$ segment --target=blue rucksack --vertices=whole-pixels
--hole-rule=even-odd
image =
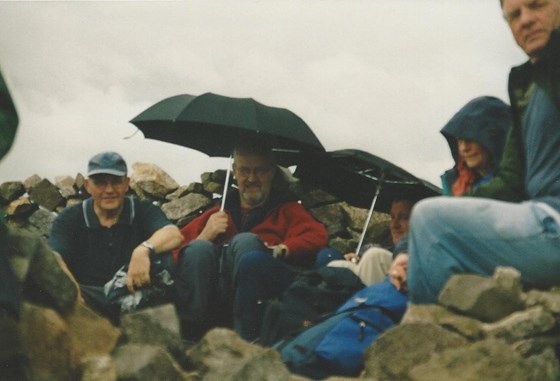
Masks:
[[[332,375],[349,376],[357,376],[363,368],[363,353],[382,332],[398,324],[406,309],[407,301],[407,296],[396,289],[388,279],[362,289],[356,293],[332,315],[325,318],[293,337],[285,339],[272,346],[279,351],[283,362],[287,365],[291,372],[315,379],[325,378]]]

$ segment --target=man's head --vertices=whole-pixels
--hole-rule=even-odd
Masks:
[[[417,197],[402,196],[398,196],[393,199],[390,212],[390,231],[393,243],[393,244],[397,244],[404,236],[408,234],[409,226],[409,221],[412,209],[412,208],[417,201]]]
[[[519,46],[529,57],[532,62],[537,61],[542,50],[548,42],[551,32],[555,29],[560,28],[560,0],[501,0],[501,4],[504,17],[508,23],[514,38]]]
[[[94,205],[97,210],[110,213],[120,210],[124,202],[124,199],[129,188],[129,179],[127,176],[127,167],[125,161],[118,153],[112,152],[102,152],[92,157],[88,164],[87,178],[85,182],[86,189],[90,194],[94,201]]]
[[[268,199],[271,191],[272,183],[276,169],[275,161],[271,146],[268,142],[263,139],[251,137],[242,140],[236,145],[233,156],[234,160],[232,169],[238,185],[241,203],[241,207],[246,208],[252,208],[263,205]]]

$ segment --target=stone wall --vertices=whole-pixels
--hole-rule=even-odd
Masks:
[[[59,176],[54,179],[54,183],[47,179],[34,175],[23,181],[4,182],[0,186],[0,202],[8,216],[8,220],[11,225],[27,230],[46,238],[56,214],[65,207],[81,201],[89,196],[84,186],[84,176],[78,173],[75,177],[67,176]],[[132,166],[130,194],[141,199],[147,199],[159,205],[170,220],[181,227],[205,210],[218,202],[222,194],[226,171],[218,170],[202,174],[200,181],[181,186],[165,172],[155,165],[147,163],[134,163]],[[354,207],[316,188],[310,187],[290,176],[287,171],[281,172],[289,186],[288,191],[294,194],[315,217],[326,225],[329,233],[331,246],[343,252],[355,251],[367,214],[367,210]],[[388,226],[389,218],[388,214],[375,212],[369,224],[365,242],[377,243],[386,246],[391,244]]]

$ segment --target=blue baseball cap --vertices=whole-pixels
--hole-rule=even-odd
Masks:
[[[100,174],[108,174],[118,176],[127,176],[127,167],[126,163],[122,157],[118,153],[114,152],[103,152],[96,155],[91,158],[88,164],[88,169],[87,176],[89,177],[93,175]]]

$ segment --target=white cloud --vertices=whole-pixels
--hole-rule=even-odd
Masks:
[[[452,164],[447,145],[438,131],[461,106],[474,97],[486,94],[506,99],[507,70],[524,59],[501,18],[498,3],[485,0],[438,1],[434,0],[393,0],[359,1],[312,0],[308,1],[110,2],[67,2],[0,3],[0,64],[9,83],[22,120],[14,148],[0,166],[0,179],[22,179],[34,173],[47,177],[83,171],[89,157],[101,149],[117,149],[130,161],[152,161],[166,170],[181,184],[197,180],[201,171],[224,167],[226,160],[212,159],[188,149],[142,138],[141,133],[124,140],[136,130],[128,121],[153,103],[169,96],[184,93],[198,94],[209,91],[231,96],[250,96],[266,104],[289,108],[308,122],[327,149],[356,148],[367,150],[437,184],[439,174]]]

